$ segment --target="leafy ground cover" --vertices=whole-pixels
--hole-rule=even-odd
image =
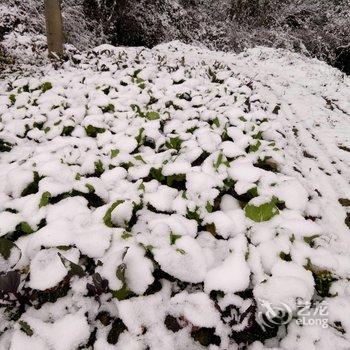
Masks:
[[[295,349],[348,349],[350,342],[350,329],[348,207],[348,136],[335,131],[325,135],[322,125],[313,139],[306,132],[318,118],[328,118],[336,126],[350,127],[343,117],[350,109],[347,99],[338,100],[350,82],[323,64],[274,54],[274,67],[286,70],[285,60],[292,63],[283,78],[266,69],[272,50],[252,51],[249,57],[210,52],[173,42],[150,50],[101,46],[87,53],[76,55],[60,71],[47,67],[38,76],[9,78],[1,84],[5,90],[0,97],[0,297],[0,344],[3,349],[203,349],[272,348]],[[328,307],[328,327],[299,325],[293,322],[263,330],[257,322],[261,299],[273,305],[288,304],[295,312],[299,304],[326,300]],[[320,134],[332,157],[324,158],[315,140]],[[332,97],[323,85],[327,74],[332,77]],[[321,110],[315,117],[302,99],[307,90],[310,108]],[[300,104],[306,119],[296,117],[293,107]],[[306,71],[309,81],[294,74]],[[322,79],[314,73],[322,68]]]

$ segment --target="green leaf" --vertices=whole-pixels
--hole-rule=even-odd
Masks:
[[[41,208],[49,204],[49,202],[51,198],[51,193],[47,191],[45,191],[42,195],[40,201],[39,208]]]
[[[147,164],[144,160],[141,155],[137,155],[133,158],[136,160],[143,162],[145,164]]]
[[[87,188],[90,194],[91,193],[95,193],[95,189],[93,185],[87,183],[87,184],[84,185],[87,187]]]
[[[146,117],[144,113],[142,112],[140,107],[137,105],[133,104],[132,106],[131,104],[131,107],[135,113],[136,112],[140,117],[144,118]]]
[[[22,320],[19,321],[20,329],[29,336],[32,336],[34,333],[32,329],[31,328],[28,323]]]
[[[71,136],[71,133],[74,131],[75,127],[70,125],[66,126],[64,126],[62,131],[61,136]]]
[[[52,89],[52,84],[49,82],[45,82],[41,85],[41,89],[43,93],[44,93],[49,90]]]
[[[96,161],[98,162],[94,162],[95,168],[95,175],[98,177],[100,177],[104,172],[105,171],[104,166],[101,160]]]
[[[16,101],[16,96],[13,94],[12,93],[9,97],[9,99],[13,105]]]
[[[308,244],[312,247],[314,246],[314,240],[319,237],[321,236],[318,234],[316,234],[311,236],[306,236],[303,238],[304,242]]]
[[[132,235],[132,234],[126,231],[125,230],[121,236],[121,238],[125,240],[133,236]]]
[[[114,225],[112,221],[111,220],[111,215],[114,209],[119,205],[125,201],[123,200],[117,200],[117,201],[113,203],[109,209],[107,211],[103,218],[103,220],[106,226],[110,227],[114,227]]]
[[[262,131],[260,131],[254,135],[251,136],[255,139],[261,140],[262,138]]]
[[[101,128],[95,127],[92,125],[87,125],[89,126],[85,127],[85,131],[87,135],[87,136],[95,138],[96,137],[98,133],[103,133],[107,130],[105,128]]]
[[[30,234],[34,232],[33,230],[27,222],[22,222],[21,221],[20,226],[21,231],[22,231],[27,234]]]
[[[69,276],[74,277],[72,276],[84,277],[86,274],[84,270],[81,266],[70,261],[69,260],[70,265]]]
[[[0,237],[0,253],[6,261],[10,257],[11,253],[11,251],[13,248],[17,248],[17,246],[12,242],[11,241],[4,238]]]
[[[167,185],[170,187],[173,187],[173,184],[176,183],[182,183],[186,181],[186,175],[184,174],[174,174],[167,177],[166,178]]]
[[[138,135],[135,138],[137,142],[138,146],[142,145],[145,139],[145,135],[144,137],[143,133],[145,129],[144,128],[140,128],[139,131]]]
[[[138,190],[143,191],[144,193],[145,189],[145,186],[143,182],[140,182],[142,183],[138,186]]]
[[[213,211],[213,207],[210,203],[208,200],[205,207],[208,213],[211,213]]]
[[[117,157],[120,152],[118,149],[112,149],[111,152],[111,159],[115,158],[116,157]]]
[[[183,141],[178,137],[178,136],[174,138],[170,138],[170,140],[165,143],[166,147],[170,149],[174,149],[178,151],[181,149],[181,145]]]
[[[223,164],[228,167],[230,166],[229,162],[226,160],[224,160],[224,157],[222,153],[219,153],[218,157],[216,161],[213,165],[216,171],[218,171],[218,167],[219,168],[221,164]]]
[[[163,174],[162,173],[162,169],[160,168],[156,169],[158,168],[151,168],[149,173],[152,178],[160,182],[164,181],[165,178]]]
[[[250,145],[248,152],[249,153],[255,152],[258,151],[259,147],[260,149],[261,143],[259,140],[255,145]]]
[[[22,197],[32,194],[34,194],[38,192],[39,188],[39,181],[44,178],[41,176],[39,176],[38,172],[34,171],[33,176],[33,181],[22,191],[21,196]]]
[[[215,125],[217,127],[221,126],[220,125],[220,123],[218,117],[214,118],[216,119],[213,119],[212,123],[213,121],[213,125]]]
[[[197,211],[198,208],[197,208],[193,211],[187,210],[186,218],[190,219],[191,220],[196,220],[199,224],[201,220],[199,213]]]
[[[259,206],[257,206],[250,204],[246,205],[245,210],[245,215],[250,219],[256,222],[261,222],[270,220],[272,218],[280,212],[276,206],[276,202],[277,204],[276,198],[272,198],[271,202],[265,203]]]
[[[249,189],[247,192],[248,197],[251,199],[257,197],[259,195],[258,192],[257,187],[252,187],[254,188]]]
[[[171,245],[175,244],[176,240],[182,237],[181,235],[178,235],[171,232],[170,237],[170,243]]]
[[[130,291],[128,287],[127,288],[125,273],[126,269],[126,265],[127,264],[123,263],[122,264],[118,266],[116,273],[117,278],[123,283],[122,287],[118,290],[113,292],[113,296],[117,298],[119,300],[124,300],[128,298],[133,295],[132,291]]]
[[[115,106],[113,104],[109,104],[106,106],[101,108],[103,113],[110,113],[108,112],[114,113],[115,111]]]
[[[149,120],[156,120],[160,118],[159,114],[157,112],[151,111],[152,112],[147,112],[146,114],[146,118]]]

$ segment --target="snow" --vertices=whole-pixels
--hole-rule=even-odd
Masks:
[[[19,319],[15,319],[5,310],[0,310],[1,329],[0,348],[9,349],[27,348],[68,350],[86,346],[91,334],[95,349],[203,349],[195,332],[211,332],[209,349],[235,349],[242,345],[252,349],[312,349],[315,342],[323,348],[335,343],[338,348],[350,348],[350,326],[347,318],[350,273],[349,230],[347,225],[350,163],[348,148],[349,80],[333,69],[290,53],[259,48],[238,55],[213,52],[175,42],[150,49],[103,46],[80,54],[80,63],[66,62],[59,70],[47,65],[28,78],[7,77],[0,98],[0,147],[9,148],[0,158],[0,268],[3,273],[13,270],[20,274],[19,295],[29,293],[33,301],[17,301],[15,295],[9,296]],[[323,299],[329,303],[329,327],[322,332],[318,327],[300,327],[293,321],[288,325],[280,325],[278,333],[265,340],[259,334],[255,308],[262,299],[277,307],[284,304],[296,312],[298,303]],[[113,345],[110,338],[116,320],[126,327]],[[321,292],[323,274],[330,278],[329,294]],[[166,322],[171,315],[180,329],[170,329]],[[34,333],[30,336],[20,321],[25,321]],[[341,320],[344,335],[333,326]],[[250,337],[255,341],[251,345],[238,342]],[[7,257],[8,240],[14,244]],[[53,87],[44,92],[47,81]],[[208,73],[216,72],[216,79]]]
[[[209,292],[213,290],[219,290],[228,293],[234,293],[245,290],[249,285],[250,269],[245,259],[245,255],[247,242],[243,235],[239,235],[234,239],[228,242],[231,252],[220,265],[208,271],[205,281],[205,291]]]
[[[56,249],[48,249],[39,251],[32,260],[30,266],[30,271],[31,275],[29,285],[32,289],[45,290],[51,288],[55,286],[67,275],[68,271],[65,267]]]

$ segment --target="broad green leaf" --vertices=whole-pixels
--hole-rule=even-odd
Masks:
[[[52,84],[49,82],[45,82],[41,85],[41,89],[43,93],[44,93],[49,90],[52,89]]]
[[[33,230],[27,222],[21,222],[20,225],[20,230],[27,234],[30,234],[34,232]]]
[[[146,114],[146,118],[149,120],[156,120],[160,118],[159,114],[157,112],[151,111],[153,112],[147,112]]]
[[[118,149],[112,149],[111,152],[111,159],[115,158],[120,152]]]
[[[246,205],[245,210],[245,215],[250,219],[256,222],[261,222],[270,220],[272,218],[280,212],[276,206],[276,202],[277,202],[275,198],[273,198],[270,202],[262,204],[258,206],[257,206],[250,204]]]
[[[47,191],[46,191],[42,194],[39,206],[39,208],[41,208],[49,204],[49,202],[51,198],[51,193]]]

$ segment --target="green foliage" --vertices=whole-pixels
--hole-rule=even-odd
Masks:
[[[220,123],[218,117],[217,117],[212,120],[212,124],[216,126],[216,127],[220,127]]]
[[[191,220],[196,220],[199,224],[201,220],[199,213],[197,212],[198,208],[195,208],[197,209],[193,211],[187,210],[186,218],[187,218]]]
[[[132,234],[126,231],[125,230],[121,236],[122,239],[126,240],[131,237],[132,237]]]
[[[71,136],[71,135],[75,128],[73,127],[75,126],[67,125],[69,126],[64,126],[62,131],[61,136]]]
[[[314,247],[314,240],[319,237],[321,236],[317,234],[316,235],[308,236],[303,237],[304,242],[310,245],[310,247]]]
[[[281,251],[279,255],[279,257],[283,260],[288,262],[292,261],[291,255],[286,253],[282,251]]]
[[[175,244],[176,240],[182,237],[181,235],[178,235],[172,232],[170,234],[170,243],[171,245]]]
[[[95,190],[94,186],[88,183],[86,183],[85,186],[87,188],[90,194],[91,193],[95,193]]]
[[[22,320],[20,320],[19,323],[21,331],[22,331],[29,336],[32,336],[34,333],[32,329],[31,328],[28,323]]]
[[[166,177],[166,182],[167,186],[173,187],[180,186],[184,187],[185,186],[186,176],[185,174],[174,174]]]
[[[136,158],[134,159],[142,162],[142,163],[147,164],[144,159],[143,159],[141,155],[137,155],[133,157]]]
[[[102,133],[104,133],[106,129],[104,128],[99,128],[91,125],[87,125],[89,126],[85,127],[85,131],[87,135],[87,136],[91,137],[96,138],[97,134]]]
[[[98,162],[94,162],[95,168],[95,172],[94,174],[96,177],[100,177],[104,172],[105,171],[104,166],[101,160],[96,161]]]
[[[138,146],[140,146],[144,143],[145,139],[144,130],[145,130],[144,128],[140,128],[139,131],[138,135],[135,138],[137,142]]]
[[[132,296],[133,294],[128,287],[126,281],[125,273],[126,269],[127,268],[125,263],[122,263],[122,264],[118,266],[116,273],[117,278],[122,282],[122,287],[118,290],[113,292],[113,296],[119,300],[124,300]]]
[[[270,202],[262,204],[258,206],[253,205],[249,204],[245,206],[245,215],[250,219],[256,222],[261,222],[270,220],[272,218],[280,212],[276,206],[278,202],[278,200],[274,197]]]
[[[178,137],[170,138],[170,140],[165,142],[167,143],[165,144],[168,149],[174,149],[178,151],[181,149],[181,145],[183,141],[177,136]]]
[[[112,149],[111,152],[111,159],[115,158],[116,157],[117,157],[120,152],[118,149]]]
[[[41,208],[49,204],[49,202],[51,198],[51,193],[47,191],[45,191],[42,195],[40,201],[39,208]]]
[[[2,237],[0,237],[0,253],[5,260],[6,260],[10,257],[12,249],[17,247],[14,243],[9,240]]]
[[[41,89],[43,93],[44,93],[49,90],[52,89],[52,84],[49,82],[45,82],[41,85]]]
[[[34,194],[38,192],[39,188],[39,181],[44,177],[40,176],[39,176],[38,172],[35,171],[33,174],[33,181],[22,191],[21,196],[22,197],[32,194]]]
[[[151,112],[147,112],[146,114],[146,118],[149,120],[158,120],[160,118],[159,113],[152,111]]]
[[[253,135],[252,134],[253,139],[261,140],[262,138],[262,131],[259,131],[259,132]]]
[[[162,173],[162,169],[160,168],[153,168],[153,166],[150,170],[150,176],[154,179],[160,182],[164,181],[165,179],[164,175]]]
[[[26,234],[30,234],[34,232],[33,230],[27,222],[22,222],[18,225],[20,226],[20,230]]]
[[[115,111],[115,106],[113,104],[109,104],[106,106],[101,108],[103,113],[114,113]]]
[[[218,171],[219,168],[221,164],[223,164],[228,167],[229,167],[229,162],[226,160],[224,160],[224,155],[220,152],[217,159],[214,163],[213,165],[215,170]]]
[[[111,215],[114,209],[119,205],[125,201],[123,200],[117,200],[117,201],[113,203],[109,209],[108,209],[103,218],[103,220],[106,226],[110,227],[114,227],[114,225],[111,219]]]
[[[131,107],[135,113],[139,115],[140,117],[144,118],[146,117],[144,113],[142,112],[140,107],[137,105],[133,104],[132,106],[131,104]]]
[[[211,213],[213,211],[213,207],[209,201],[207,202],[205,207],[208,213]]]
[[[9,99],[13,106],[14,103],[15,105],[16,100],[16,96],[13,94],[12,93],[9,97]]]
[[[248,153],[250,153],[257,152],[259,149],[261,145],[261,142],[258,140],[256,144],[252,145],[249,146]]]

